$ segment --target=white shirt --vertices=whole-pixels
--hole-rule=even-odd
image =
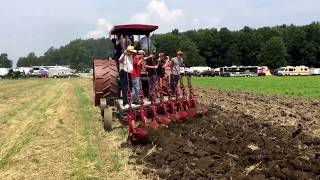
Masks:
[[[174,75],[179,75],[180,73],[180,67],[183,63],[183,59],[182,57],[179,62],[179,59],[176,57],[172,59],[173,66],[172,73]]]
[[[123,60],[123,62],[120,62],[119,67],[120,65],[120,70],[123,70],[129,73],[132,73],[133,69],[133,58],[132,54],[131,56],[124,55],[126,54],[122,54],[120,58],[119,57],[119,61]]]

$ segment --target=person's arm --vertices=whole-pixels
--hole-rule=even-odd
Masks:
[[[158,64],[153,66],[145,65],[146,68],[154,69],[157,69],[158,68]]]
[[[175,64],[174,59],[173,57],[170,61],[171,63],[170,64],[171,70],[172,70]]]
[[[124,59],[125,53],[124,53],[120,56],[119,61],[121,64],[124,64]]]
[[[168,56],[167,55],[166,62],[163,67],[163,68],[170,67],[170,57]]]

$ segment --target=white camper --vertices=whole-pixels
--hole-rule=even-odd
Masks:
[[[9,70],[8,68],[0,68],[0,79],[8,74]]]
[[[190,67],[190,71],[194,73],[201,73],[205,71],[211,71],[211,68],[207,66],[205,67],[200,66],[196,66],[194,67]]]
[[[313,75],[320,75],[320,68],[310,68],[310,74]]]
[[[58,67],[56,68],[49,68],[49,77],[57,78],[64,77],[71,77],[75,74],[73,74],[73,70],[69,68],[65,67]]]
[[[301,75],[305,76],[310,75],[310,71],[308,67],[306,66],[285,66],[287,67],[282,67],[277,70],[277,75],[282,76],[296,76]]]
[[[20,71],[21,73],[28,74],[34,69],[30,67],[18,67],[14,70],[16,71]]]

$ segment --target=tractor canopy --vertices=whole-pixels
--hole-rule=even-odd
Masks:
[[[126,25],[118,25],[114,26],[110,32],[110,35],[122,34],[127,35],[144,35],[149,36],[151,32],[152,32],[158,29],[158,26],[151,25],[137,24],[128,24]]]

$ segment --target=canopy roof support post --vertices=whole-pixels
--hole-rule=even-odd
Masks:
[[[147,34],[146,37],[147,37],[147,41],[148,51],[148,57],[150,54],[150,41],[149,40],[150,34]]]

